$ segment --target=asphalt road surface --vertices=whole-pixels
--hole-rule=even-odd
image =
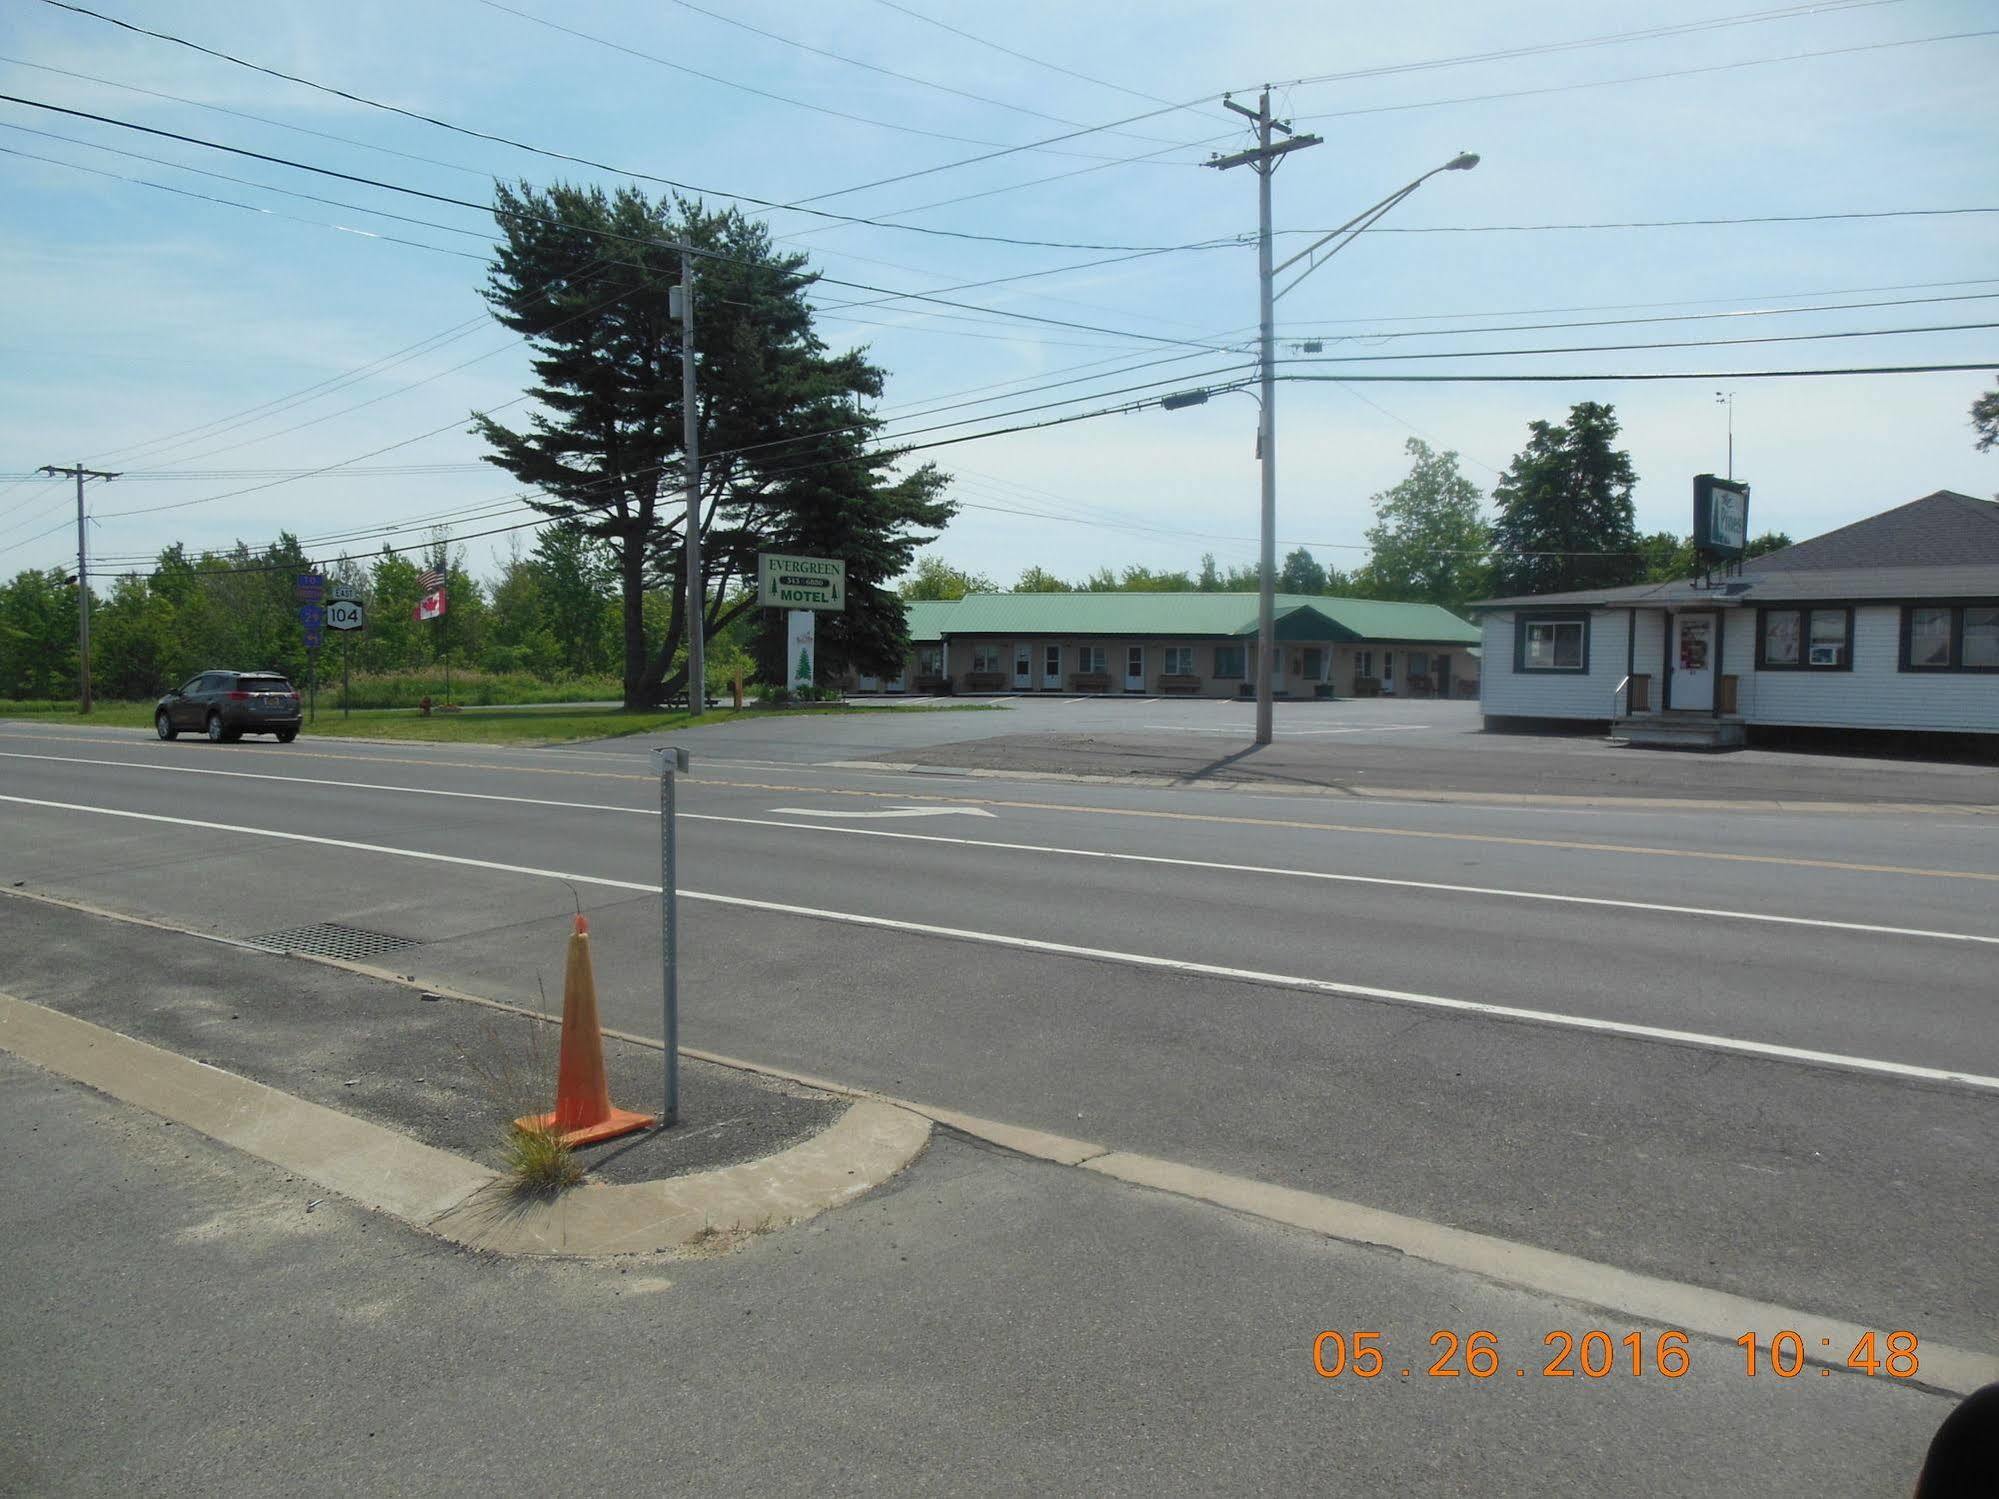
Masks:
[[[689,1044],[997,1119],[1408,1214],[1665,1277],[1993,1353],[1999,1299],[1999,817],[1968,812],[1789,812],[1396,802],[839,769],[895,740],[972,739],[1018,729],[1006,714],[810,720],[690,734],[696,769],[679,784],[683,1039]],[[325,920],[409,939],[395,966],[418,977],[530,1004],[559,985],[563,933],[577,903],[591,914],[606,1023],[657,1035],[659,824],[644,740],[536,751],[303,739],[295,745],[159,743],[137,733],[0,724],[0,882],[240,938]]]

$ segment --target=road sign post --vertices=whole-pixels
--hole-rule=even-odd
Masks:
[[[340,632],[343,640],[342,665],[342,717],[351,717],[351,646],[354,633],[365,630],[365,608],[356,589],[351,585],[335,583],[329,591],[328,602],[324,605],[323,620],[325,628]]]
[[[676,774],[689,770],[689,752],[676,746],[653,749],[653,761],[660,780],[661,871],[661,924],[663,1008],[664,1095],[659,1127],[666,1128],[678,1122],[679,1063],[677,971],[678,961],[676,822]]]

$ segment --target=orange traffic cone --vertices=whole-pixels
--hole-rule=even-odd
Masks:
[[[653,1125],[654,1117],[612,1107],[610,1100],[588,940],[588,920],[578,913],[568,947],[564,994],[564,1009],[558,1071],[556,1106],[552,1113],[526,1116],[515,1122],[523,1129],[555,1129],[564,1144],[573,1147],[602,1141]]]

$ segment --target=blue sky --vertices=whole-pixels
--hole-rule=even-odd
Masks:
[[[1476,351],[1770,336],[1999,322],[1999,213],[1656,228],[1497,230],[1490,227],[1999,207],[1999,34],[1999,13],[1975,0],[1838,0],[1773,16],[1770,0],[1694,4],[1130,5],[879,0],[399,4],[102,3],[106,14],[459,124],[723,191],[967,234],[1094,244],[1174,246],[1254,231],[1255,179],[1199,163],[1244,141],[1222,91],[1346,73],[1278,89],[1278,108],[1326,143],[1291,157],[1275,178],[1278,229],[1329,228],[1462,149],[1482,154],[1480,168],[1435,180],[1278,305],[1282,338],[1319,337],[1351,373],[1726,371],[1999,360],[1999,329],[1717,347],[1472,358]],[[0,132],[1,157],[0,475],[79,460],[132,475],[92,493],[95,554],[138,559],[177,539],[195,547],[357,533],[356,552],[515,492],[464,429],[466,415],[521,395],[526,358],[475,295],[494,225],[482,214],[0,102]],[[1999,490],[1999,454],[1976,454],[1964,413],[1992,376],[1959,372],[1872,378],[1500,385],[1290,383],[1280,388],[1280,539],[1352,568],[1376,493],[1406,472],[1405,437],[1456,449],[1488,490],[1535,420],[1588,398],[1616,404],[1638,472],[1641,527],[1686,529],[1691,475],[1725,465],[1723,388],[1735,391],[1736,474],[1754,485],[1753,524],[1810,535],[1934,489]],[[786,208],[769,222],[828,275],[903,292],[1052,272],[948,295],[962,310],[821,286],[828,342],[866,345],[890,374],[884,412],[909,427],[927,406],[991,398],[928,421],[996,413],[1101,391],[1238,365],[1257,316],[1249,243],[1062,271],[1106,255],[832,223]],[[1154,409],[938,450],[963,509],[934,550],[1005,582],[1033,563],[1073,576],[1104,565],[1252,561],[1257,497],[1253,404],[1239,395],[1173,414]],[[340,100],[32,0],[12,0],[0,15],[0,91],[478,202],[500,178],[619,180]],[[0,573],[74,560],[65,489],[0,479]],[[1149,119],[965,166],[964,159],[1149,112]],[[236,201],[253,212],[76,170],[77,165]],[[525,517],[519,509],[457,522],[461,536]],[[466,542],[476,570],[510,543],[499,536]],[[1643,318],[1614,326],[1476,329]],[[1663,27],[1675,33],[1563,47]]]

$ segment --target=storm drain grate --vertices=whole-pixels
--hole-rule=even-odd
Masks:
[[[415,945],[411,939],[329,923],[324,923],[281,930],[248,938],[249,942],[275,951],[303,953],[354,960],[375,957]]]

